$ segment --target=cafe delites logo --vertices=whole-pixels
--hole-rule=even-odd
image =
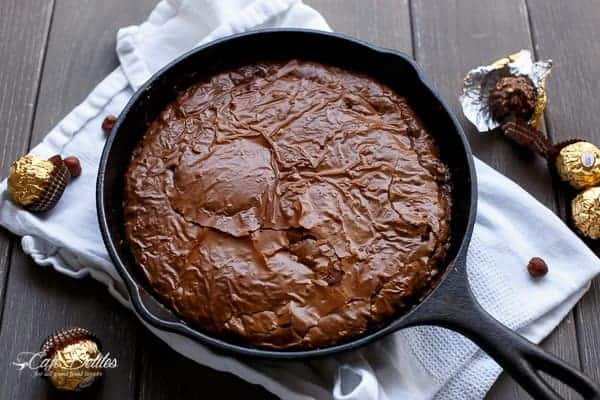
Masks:
[[[80,391],[90,386],[102,376],[102,371],[105,369],[118,367],[117,359],[108,353],[103,354],[98,339],[87,329],[77,327],[60,330],[50,335],[43,343],[39,352],[22,352],[17,355],[16,359],[12,364],[20,371],[27,369],[33,371],[35,375],[47,378],[55,388],[65,391]]]

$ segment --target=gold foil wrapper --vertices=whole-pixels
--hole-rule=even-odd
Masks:
[[[534,111],[528,123],[535,128],[539,127],[546,104],[545,80],[552,67],[552,60],[533,62],[531,54],[528,50],[522,50],[494,62],[489,65],[477,67],[468,72],[463,81],[463,91],[459,99],[465,116],[476,127],[479,132],[488,132],[500,126],[499,122],[494,119],[490,111],[488,98],[491,90],[501,78],[508,76],[523,76],[529,78],[536,90],[536,101]]]
[[[540,81],[539,85],[536,89],[536,101],[534,110],[533,114],[528,122],[532,126],[537,129],[540,126],[544,111],[547,103],[547,99],[545,87],[545,78]]]
[[[52,173],[56,167],[52,162],[32,155],[27,155],[16,160],[10,168],[7,186],[8,190],[15,202],[23,206],[32,204],[41,198],[52,178]]]
[[[600,239],[600,187],[594,187],[584,191],[574,198],[572,202],[572,217],[575,227],[584,235],[592,239]]]
[[[60,390],[71,391],[79,391],[89,386],[101,376],[102,372],[100,368],[94,368],[92,361],[101,357],[101,354],[97,344],[93,340],[87,339],[83,339],[67,345],[56,351],[51,358],[50,366],[47,372],[49,379],[56,388]]]
[[[567,182],[576,189],[580,189],[588,187],[594,186],[600,183],[600,149],[591,143],[581,141],[568,145],[562,148],[559,153],[556,160],[556,165],[557,171],[562,180]]]
[[[53,208],[57,203],[61,197],[71,177],[69,170],[64,162],[59,155],[54,156],[47,160],[31,155],[26,155],[17,160],[11,167],[8,182],[8,190],[15,202],[32,212],[44,212]]]

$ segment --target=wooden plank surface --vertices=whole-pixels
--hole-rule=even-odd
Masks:
[[[0,176],[5,176],[9,167],[16,155],[25,152],[28,145],[42,67],[54,1],[50,0],[43,1],[37,0],[3,0],[0,4],[0,67],[2,72],[0,76],[0,115],[2,119],[2,128],[0,138]]]
[[[250,384],[233,375],[216,371],[198,364],[178,354],[149,332],[144,332],[140,337],[144,346],[139,367],[139,386],[138,399],[143,400],[199,399],[233,399],[256,400],[274,400],[278,398],[259,386]]]
[[[92,89],[113,70],[119,65],[115,50],[117,30],[122,27],[142,23],[156,4],[156,0],[58,0],[55,8],[39,97],[40,98],[33,129],[33,141],[34,145],[73,108],[83,101]]]
[[[34,112],[42,66],[54,1],[24,0],[0,1],[0,63],[1,67],[0,80],[0,113],[2,124],[0,139],[0,176],[6,176],[9,167],[16,155],[26,152],[31,132],[31,120]],[[4,229],[0,228],[0,323],[2,319],[5,288],[13,239]]]
[[[105,371],[106,377],[87,394],[86,398],[105,399],[126,399],[135,397],[135,381],[137,338],[135,332],[141,328],[132,315],[113,299],[102,285],[89,279],[73,280],[48,269],[37,267],[18,247],[14,249],[7,287],[5,313],[0,339],[0,353],[6,361],[0,384],[0,399],[63,398],[62,394],[55,391],[43,379],[33,378],[30,370],[18,371],[10,363],[21,351],[38,351],[41,341],[54,330],[73,325],[89,328],[99,336],[105,349],[118,359],[119,369]],[[39,93],[39,100],[34,118],[32,143],[37,143],[53,125],[85,97],[92,87],[117,65],[114,49],[116,28],[141,20],[153,6],[154,1],[123,2],[118,0],[95,1],[61,0],[55,5]],[[21,29],[34,24],[21,24]]]
[[[553,58],[556,66],[548,80],[548,92],[549,100],[546,116],[550,136],[557,142],[575,137],[582,138],[600,146],[600,129],[598,125],[598,110],[600,110],[600,81],[598,77],[600,73],[600,24],[600,4],[594,0],[580,0],[573,2],[567,7],[558,3],[541,0],[529,0],[528,5],[538,55],[542,58]],[[600,280],[595,279],[589,292],[576,307],[576,322],[582,367],[587,374],[600,383]],[[562,185],[560,197],[563,214],[567,212],[566,202],[575,194]],[[589,242],[596,254],[600,254],[600,242]]]
[[[321,13],[334,31],[352,36],[383,47],[402,51],[408,54],[412,54],[412,46],[409,7],[409,0],[305,0],[305,3],[313,7]]]
[[[500,2],[493,0],[457,0],[441,2],[414,0],[412,4],[413,33],[416,58],[437,87],[444,98],[455,111],[467,133],[474,152],[478,157],[517,182],[539,200],[553,210],[557,210],[551,177],[544,162],[525,151],[521,151],[501,137],[493,135],[479,135],[462,115],[458,101],[462,78],[472,66],[485,64],[523,48],[532,49],[526,5],[523,0],[509,0]],[[543,344],[545,349],[574,365],[579,365],[576,331],[571,313]],[[505,373],[489,394],[490,398],[504,399],[513,398],[527,398],[526,394]],[[561,393],[570,398],[571,393],[560,387]]]
[[[414,54],[450,105],[461,115],[457,101],[461,78],[468,69],[519,49],[535,47],[542,57],[560,59],[575,58],[582,61],[557,68],[549,82],[551,97],[547,117],[549,132],[555,139],[577,135],[600,143],[599,131],[593,124],[593,117],[600,102],[594,96],[600,89],[597,79],[600,46],[594,38],[598,37],[599,8],[593,0],[582,0],[567,8],[541,0],[510,0],[506,2],[466,0],[439,2],[418,0],[305,0],[323,14],[334,30],[383,46]],[[151,335],[98,284],[89,280],[75,281],[35,266],[17,247],[10,256],[11,237],[0,231],[0,308],[3,300],[3,282],[7,281],[5,310],[0,329],[0,359],[5,367],[0,377],[0,399],[63,398],[42,381],[15,370],[10,364],[18,351],[35,351],[44,337],[53,330],[72,324],[86,326],[99,334],[106,349],[119,359],[120,366],[90,392],[86,398],[106,399],[119,398],[164,399],[236,398],[255,399],[273,398],[266,391],[232,376],[201,367],[179,355]],[[156,0],[121,1],[117,0],[57,0],[55,7],[52,0],[3,0],[0,4],[0,57],[2,64],[0,110],[6,133],[0,137],[0,173],[4,176],[11,161],[27,149],[31,130],[34,144],[67,112],[80,102],[99,80],[117,65],[114,43],[117,28],[139,22],[146,17]],[[596,283],[592,291],[577,308],[576,318],[571,314],[544,344],[545,348],[573,364],[581,363],[588,373],[600,381],[600,321],[600,286]],[[559,207],[545,165],[527,153],[517,150],[502,138],[477,136],[463,119],[476,154],[523,186],[538,199],[554,210],[564,210],[564,203]],[[528,398],[511,379],[503,376],[488,397],[501,399]],[[571,93],[560,97],[551,94],[556,92]],[[533,42],[529,25],[530,16],[533,26]],[[40,102],[35,107],[38,90]]]

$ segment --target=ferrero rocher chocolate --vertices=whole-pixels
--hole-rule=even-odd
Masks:
[[[67,391],[80,391],[94,383],[102,374],[100,363],[102,356],[98,341],[90,331],[82,328],[69,328],[54,333],[47,338],[42,345],[42,351],[45,355],[42,369],[44,374],[57,389]]]
[[[468,72],[463,81],[463,89],[460,100],[464,115],[482,133],[492,131],[500,126],[508,114],[527,123],[534,128],[539,127],[546,103],[545,81],[552,67],[552,60],[538,61],[533,61],[531,54],[528,50],[522,50],[487,65],[477,67]]]
[[[567,182],[576,189],[580,189],[593,186],[600,183],[600,149],[591,143],[581,141],[566,146],[561,149],[556,159],[556,168],[558,173],[562,180]]]
[[[584,235],[592,239],[600,239],[600,187],[594,187],[584,191],[574,198],[572,202],[572,217],[575,227]]]
[[[530,118],[534,111],[536,102],[536,95],[534,86],[528,78],[523,76],[508,76],[500,79],[490,93],[489,98],[489,108],[491,113],[495,120],[500,121],[507,117],[514,117],[519,120],[526,121]]]
[[[55,167],[50,161],[36,157],[37,156],[26,155],[15,161],[10,169],[10,174],[8,178],[8,189],[15,201],[23,206],[27,206],[40,198],[45,189]]]
[[[70,174],[69,170],[59,156],[55,156],[47,160],[33,155],[27,155],[20,158],[14,162],[10,169],[7,186],[9,192],[16,203],[33,212],[42,212],[47,211],[54,207],[62,195],[67,184],[70,178]]]

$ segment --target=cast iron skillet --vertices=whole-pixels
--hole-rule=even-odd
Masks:
[[[491,356],[536,399],[557,399],[561,397],[540,377],[540,371],[559,379],[587,398],[600,399],[600,389],[589,378],[502,325],[481,308],[474,298],[468,283],[466,268],[466,253],[475,220],[477,187],[471,151],[462,129],[450,110],[432,88],[417,65],[404,54],[379,48],[341,35],[307,30],[284,29],[260,31],[232,36],[198,48],[177,59],[152,77],[132,98],[121,114],[107,142],[101,159],[97,184],[97,202],[100,227],[108,250],[128,289],[134,307],[147,323],[158,328],[179,333],[214,348],[239,355],[277,359],[300,359],[329,355],[357,348],[403,328],[418,325],[436,325],[459,332],[473,341]],[[255,348],[204,333],[187,324],[158,302],[140,273],[126,243],[123,229],[122,200],[123,177],[133,150],[151,122],[179,90],[225,69],[258,61],[291,58],[309,59],[365,73],[383,82],[408,99],[436,139],[444,161],[450,169],[453,188],[450,247],[446,269],[437,287],[418,305],[381,328],[344,343],[312,350],[276,351]]]

